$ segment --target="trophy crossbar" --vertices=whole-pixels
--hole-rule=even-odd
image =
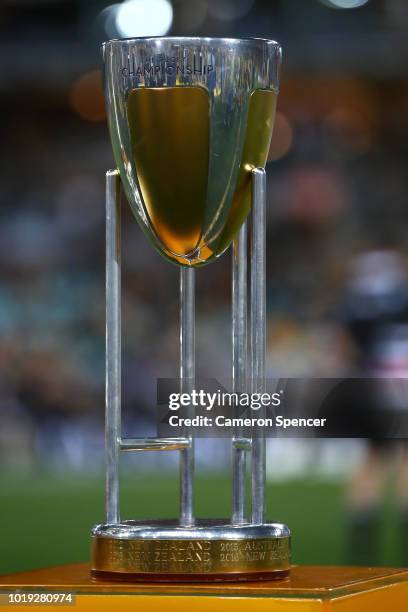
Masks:
[[[166,451],[183,450],[191,447],[191,438],[186,438],[127,438],[118,440],[120,450],[125,451]],[[252,448],[252,440],[247,438],[233,438],[231,442],[233,447],[238,450],[245,451],[250,451]]]
[[[127,438],[125,439],[119,439],[120,450],[125,451],[177,451],[186,449],[191,447],[191,440],[187,438]]]
[[[119,500],[119,455],[121,451],[179,451],[181,455],[180,467],[181,495],[180,525],[187,526],[194,524],[193,503],[194,459],[194,439],[187,431],[185,437],[167,438],[121,438],[121,185],[117,169],[106,172],[106,416],[105,442],[106,450],[106,519],[109,524],[120,523]],[[248,390],[248,378],[251,391],[260,391],[265,373],[265,171],[262,167],[252,170],[251,262],[250,271],[250,358],[248,363],[247,261],[248,221],[244,222],[233,244],[232,273],[232,288],[233,390],[238,393]],[[263,524],[265,512],[265,440],[261,433],[253,439],[243,437],[237,429],[231,439],[233,484],[232,489],[232,525],[246,524],[245,506],[246,457],[248,452],[252,454],[251,478],[252,490],[252,524]],[[195,375],[194,358],[194,269],[182,267],[181,272],[180,294],[181,300],[181,363],[180,372],[182,391],[188,391],[192,386]]]

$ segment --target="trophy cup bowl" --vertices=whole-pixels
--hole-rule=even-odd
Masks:
[[[105,85],[108,119],[114,155],[127,199],[141,227],[162,255],[181,265],[203,265],[222,254],[232,241],[250,210],[251,169],[265,165],[271,139],[276,103],[281,52],[278,43],[259,39],[152,38],[108,41],[104,46]]]
[[[182,391],[194,389],[194,269],[217,259],[233,241],[233,377],[236,390],[244,390],[250,377],[252,391],[258,390],[264,378],[265,348],[265,166],[271,138],[278,90],[281,49],[277,42],[262,39],[147,38],[109,41],[103,45],[107,115],[117,170],[107,172],[107,251],[106,255],[107,327],[106,382],[106,521],[92,529],[92,575],[96,579],[167,581],[172,580],[195,581],[269,579],[288,575],[290,564],[290,531],[283,523],[265,522],[265,437],[249,439],[232,436],[233,466],[233,512],[230,520],[196,520],[193,509],[194,461],[194,436],[187,430],[183,438],[121,438],[120,414],[120,185],[140,226],[158,251],[167,259],[180,266],[181,292],[181,346],[180,375]],[[119,510],[118,462],[121,451],[180,451],[180,518],[173,520],[121,520]],[[246,217],[252,207],[251,273],[251,358],[249,378],[247,372]],[[252,456],[252,519],[245,518],[245,457],[249,450]]]

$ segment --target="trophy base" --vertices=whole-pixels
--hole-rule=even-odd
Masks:
[[[188,582],[267,580],[285,578],[290,572],[290,531],[285,525],[278,523],[230,525],[220,520],[198,520],[192,527],[181,527],[177,521],[153,521],[148,524],[132,520],[114,524],[99,524],[92,529],[92,577],[100,580],[169,582],[173,581]]]

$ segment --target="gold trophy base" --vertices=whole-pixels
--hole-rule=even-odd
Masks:
[[[174,521],[146,524],[133,521],[126,521],[116,525],[97,525],[92,531],[92,577],[100,580],[169,582],[174,581],[187,582],[268,580],[287,577],[290,570],[290,532],[286,526],[279,523],[231,526],[221,521],[199,521],[192,527],[181,527]]]

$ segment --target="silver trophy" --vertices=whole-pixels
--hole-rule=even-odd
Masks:
[[[233,242],[232,287],[233,381],[234,391],[262,391],[265,374],[265,166],[272,133],[282,52],[278,42],[258,39],[170,38],[112,40],[103,45],[106,101],[111,138],[117,170],[109,171],[106,178],[106,299],[107,330],[106,351],[106,522],[92,529],[92,575],[97,579],[182,581],[268,579],[288,574],[290,563],[290,531],[284,524],[265,522],[265,438],[261,435],[248,439],[235,432],[231,439],[233,459],[231,519],[197,520],[194,515],[194,438],[188,430],[183,438],[123,438],[121,432],[121,292],[120,193],[122,188],[140,226],[159,252],[180,268],[181,323],[180,372],[182,390],[194,389],[195,371],[194,338],[194,268],[216,260]],[[121,451],[178,451],[180,455],[180,518],[167,521],[120,520],[118,466]],[[251,455],[252,516],[245,517],[245,475],[247,454]],[[250,311],[247,316],[247,216],[251,210]],[[250,352],[247,356],[247,318],[249,318]]]

